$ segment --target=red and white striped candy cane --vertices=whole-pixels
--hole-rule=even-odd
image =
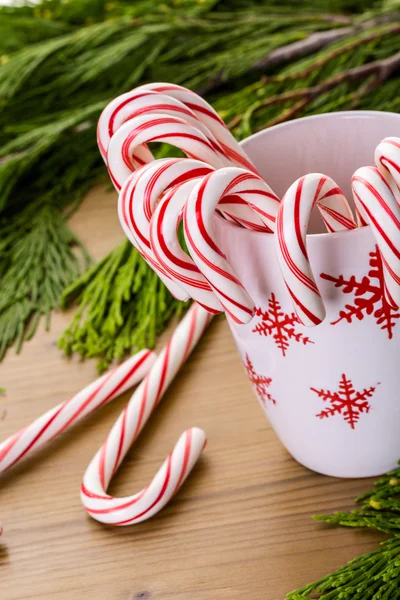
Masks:
[[[313,207],[317,204],[329,231],[352,230],[357,226],[346,199],[334,181],[327,176],[317,173],[313,173],[300,178],[289,187],[280,205],[276,222],[276,234],[278,258],[283,276],[292,299],[296,313],[303,324],[307,326],[313,326],[319,324],[325,318],[325,308],[313,275],[307,252],[306,237],[309,221]]]
[[[6,471],[50,441],[54,439],[85,417],[137,384],[149,371],[156,361],[156,355],[148,350],[142,350],[80,391],[68,400],[48,411],[33,422],[0,444],[0,472]]]
[[[126,121],[141,115],[155,113],[179,117],[185,121],[190,125],[200,130],[203,135],[207,138],[214,149],[224,160],[226,165],[231,162],[221,146],[206,126],[191,109],[181,102],[173,97],[143,88],[139,88],[119,96],[109,103],[103,111],[99,119],[97,131],[98,146],[105,162],[107,162],[107,151],[111,137]]]
[[[213,135],[223,150],[225,154],[235,166],[243,167],[257,174],[256,168],[245,152],[238,143],[216,111],[202,97],[188,89],[178,85],[174,84],[158,82],[154,83],[146,84],[137,88],[136,91],[147,90],[152,90],[180,101],[182,103],[195,114],[198,119],[202,122]]]
[[[159,262],[151,247],[149,227],[155,206],[159,199],[168,189],[186,181],[192,181],[210,172],[213,168],[202,162],[189,159],[162,159],[153,162],[132,174],[125,182],[119,195],[118,206],[118,213],[120,221],[126,235],[153,269],[157,272],[173,295],[182,300],[187,300],[188,296],[180,284],[172,280],[169,274]]]
[[[190,155],[190,149],[195,148],[198,156],[215,167],[237,164],[248,164],[248,159],[215,111],[203,100],[195,94],[178,86],[170,86],[174,93],[170,96],[153,91],[145,86],[114,99],[104,110],[98,124],[98,140],[100,151],[108,164],[111,177],[116,188],[120,189],[122,183],[130,172],[153,160],[153,156],[145,143],[133,146],[127,151],[126,139],[115,148],[116,141],[110,142],[120,128],[124,126],[128,136],[129,123],[136,118],[153,115],[182,119],[191,129],[182,132],[179,127],[175,135],[181,137],[179,145],[176,136],[174,143],[171,137],[171,121],[166,128],[159,124],[159,128],[150,127],[153,134],[155,130],[159,136],[168,135],[164,140],[175,144]],[[226,219],[238,223],[247,228],[258,230],[263,228],[256,214],[244,203],[241,204],[234,197],[225,210],[221,208],[221,212]],[[220,143],[204,123],[209,123],[218,134],[222,135],[224,142]],[[204,140],[206,139],[214,154],[212,158],[205,156]],[[196,109],[194,112],[188,107],[187,102],[192,105],[194,100]],[[174,98],[174,94],[183,98],[186,104]],[[229,138],[231,145],[226,146]],[[147,141],[156,141],[153,137]],[[194,129],[198,130],[197,138]]]
[[[264,231],[272,231],[279,205],[279,200],[264,181],[257,175],[246,170],[234,167],[226,167],[213,172],[203,178],[193,189],[184,207],[184,232],[187,245],[192,258],[209,283],[211,287],[227,313],[238,323],[248,323],[253,316],[254,304],[249,295],[226,260],[222,252],[217,246],[213,238],[213,216],[217,205],[232,196],[238,197],[255,211],[264,227]]]
[[[210,315],[195,303],[178,326],[168,343],[159,356],[154,366],[132,396],[127,406],[113,427],[104,443],[91,462],[85,473],[81,489],[81,500],[89,515],[102,523],[122,526],[137,523],[149,518],[163,508],[180,487],[194,466],[206,443],[206,437],[203,431],[197,428],[188,429],[180,438],[172,451],[148,486],[134,495],[123,498],[116,498],[105,493],[106,489],[129,449],[139,434],[169,385],[197,343],[211,319]]]
[[[107,156],[108,167],[111,179],[118,191],[134,169],[141,167],[135,159],[135,151],[139,146],[152,142],[164,142],[181,149],[187,156],[204,162],[215,168],[223,166],[223,161],[204,134],[199,130],[178,117],[160,114],[145,114],[127,121],[115,132],[110,141]]]
[[[378,169],[386,178],[398,202],[400,203],[400,138],[396,137],[388,137],[383,140],[377,147],[375,151],[375,161]]]
[[[380,252],[382,260],[385,285],[385,295],[390,305],[396,308],[400,306],[400,208],[392,188],[387,181],[386,177],[375,167],[364,167],[357,170],[354,174],[352,180],[353,193],[356,207],[364,222],[370,225]]]
[[[194,186],[200,179],[196,179],[176,186],[167,192],[153,214],[150,224],[150,241],[152,249],[158,261],[170,276],[184,288],[190,297],[211,313],[215,314],[223,311],[223,307],[214,293],[210,285],[191,257],[186,254],[181,247],[178,237],[178,228],[182,218],[182,211]]]

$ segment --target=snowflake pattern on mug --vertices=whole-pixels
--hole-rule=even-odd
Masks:
[[[354,275],[346,280],[342,274],[337,277],[322,273],[321,278],[334,283],[336,288],[341,288],[344,294],[354,294],[354,299],[353,304],[346,304],[344,310],[339,311],[339,318],[331,322],[332,326],[342,321],[346,321],[351,324],[354,319],[363,320],[366,315],[373,315],[378,326],[387,333],[388,338],[392,340],[393,334],[393,330],[400,316],[400,312],[389,305],[384,294],[384,279],[382,263],[382,259],[377,245],[374,250],[369,253],[370,258],[369,263],[370,269],[367,276],[363,277],[359,282]]]
[[[261,375],[256,372],[248,354],[246,352],[246,358],[243,364],[246,370],[249,379],[252,385],[255,392],[262,402],[263,406],[266,407],[268,401],[273,402],[271,403],[276,404],[276,401],[267,390],[270,386],[272,382],[272,378]]]
[[[280,303],[276,298],[275,294],[272,292],[268,302],[268,310],[256,307],[254,315],[261,318],[252,331],[260,335],[271,336],[284,357],[292,341],[306,345],[315,343],[301,333],[296,331],[296,326],[301,324],[295,313],[284,313]]]
[[[324,402],[329,402],[330,406],[326,408],[316,415],[317,418],[324,419],[336,415],[341,415],[353,430],[359,419],[360,414],[369,412],[371,408],[368,399],[372,397],[377,386],[366,388],[361,391],[355,390],[352,381],[344,374],[342,374],[338,390],[333,392],[329,390],[318,389],[311,387],[310,389],[318,395]]]

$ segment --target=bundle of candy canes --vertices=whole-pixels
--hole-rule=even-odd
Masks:
[[[255,308],[254,303],[214,239],[213,220],[215,212],[240,227],[274,235],[281,271],[300,322],[307,326],[317,326],[325,317],[324,304],[313,275],[307,251],[307,228],[314,205],[318,207],[328,233],[370,225],[383,261],[386,298],[392,307],[400,307],[400,138],[386,138],[376,148],[374,166],[360,168],[353,174],[352,185],[356,214],[354,218],[346,197],[332,179],[320,173],[307,174],[293,183],[281,200],[270,188],[212,107],[195,93],[176,85],[157,83],[140,87],[113,100],[104,110],[98,123],[98,144],[112,181],[119,194],[118,213],[125,234],[141,255],[157,273],[174,296],[183,301],[190,299],[195,301],[158,357],[148,349],[140,352],[68,400],[49,411],[0,445],[0,472],[7,470],[98,408],[141,381],[85,473],[81,489],[81,500],[88,514],[100,522],[116,525],[127,525],[143,521],[158,512],[178,490],[194,466],[205,445],[205,433],[196,427],[185,431],[149,485],[132,496],[118,499],[105,493],[110,481],[172,380],[195,346],[214,314],[225,312],[235,323],[249,323]],[[151,142],[165,142],[182,150],[187,157],[155,160],[149,148]],[[181,221],[188,253],[182,249],[177,232]]]

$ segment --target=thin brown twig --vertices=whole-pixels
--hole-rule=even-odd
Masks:
[[[390,35],[400,32],[400,23],[387,28],[379,30],[353,40],[346,44],[329,52],[311,64],[301,71],[295,73],[273,76],[264,75],[260,80],[264,83],[283,83],[287,81],[302,79],[307,77],[324,66],[332,60],[345,53],[353,50],[360,46],[381,38],[386,35]]]
[[[257,129],[259,130],[277,124],[294,117],[314,99],[328,92],[337,86],[345,82],[352,83],[370,76],[374,76],[373,82],[368,82],[362,89],[362,96],[363,95],[390,77],[400,66],[400,52],[388,58],[375,61],[343,72],[315,86],[287,92],[273,96],[262,103],[258,108],[264,107],[279,103],[283,103],[290,100],[300,100],[295,104],[286,110],[277,117]]]
[[[259,60],[249,67],[249,72],[255,72],[264,71],[281,66],[289,62],[303,58],[321,50],[339,40],[386,23],[398,20],[400,15],[397,12],[392,14],[380,16],[370,20],[347,27],[342,27],[314,33],[299,41],[285,45],[270,52],[263,58]],[[196,90],[201,96],[214,91],[222,86],[229,80],[225,78],[225,71],[220,71],[212,75],[207,82]]]

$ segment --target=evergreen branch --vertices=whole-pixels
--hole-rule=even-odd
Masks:
[[[75,351],[87,358],[99,357],[98,367],[101,372],[115,359],[120,359],[125,353],[137,351],[145,347],[154,348],[157,337],[165,328],[172,317],[181,315],[188,306],[174,299],[156,274],[149,267],[127,240],[66,289],[62,297],[63,308],[79,303],[78,309],[70,325],[59,340],[59,346],[68,355]]]
[[[344,38],[347,38],[367,29],[371,29],[388,22],[390,23],[399,18],[400,14],[393,14],[389,15],[381,15],[368,21],[352,26],[324,31],[317,31],[297,41],[288,44],[271,51],[248,68],[252,72],[263,72],[274,69],[316,53]],[[214,92],[227,82],[226,78],[223,72],[219,71],[212,76],[205,84],[198,89],[198,93],[202,95]],[[339,21],[330,21],[334,23]]]
[[[400,596],[400,541],[397,537],[381,543],[379,548],[350,561],[347,565],[339,569],[334,573],[287,595],[286,600],[312,600],[316,599],[325,600],[398,600]]]
[[[51,312],[59,305],[59,299],[64,288],[79,275],[81,264],[87,266],[89,258],[76,237],[68,228],[58,209],[46,204],[39,207],[32,205],[9,221],[3,223],[1,231],[0,255],[2,262],[0,312],[0,359],[3,357],[8,347],[15,343],[18,353],[24,340],[30,339],[34,334],[42,316],[45,318],[45,327],[49,329]],[[76,254],[73,249],[79,245],[80,255]],[[15,231],[19,232],[15,240]]]

